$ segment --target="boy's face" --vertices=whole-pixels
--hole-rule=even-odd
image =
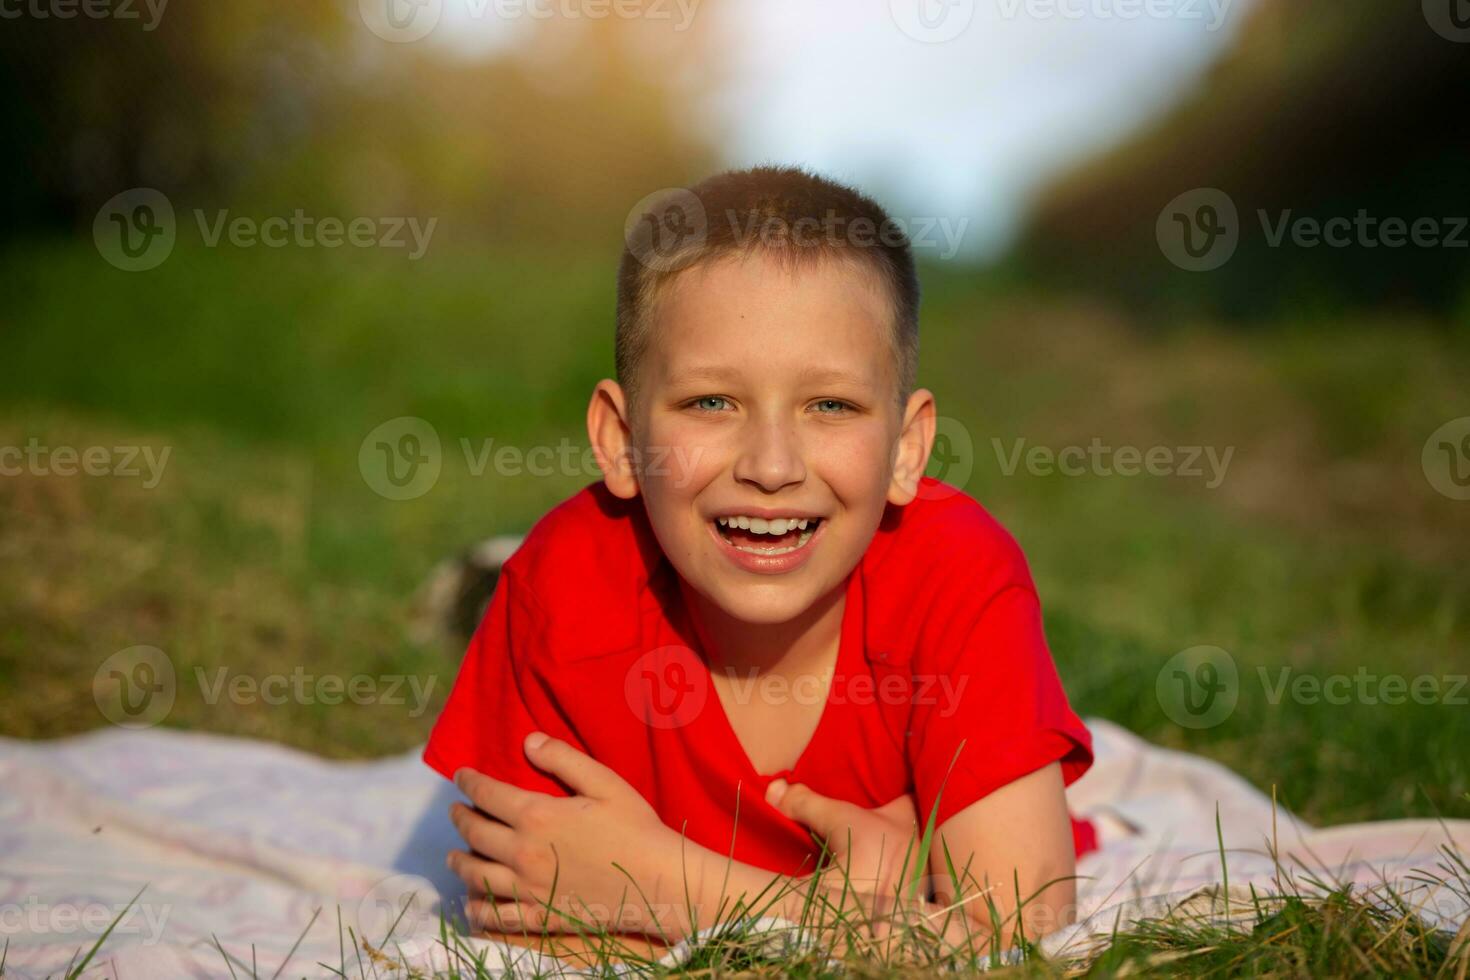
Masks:
[[[849,262],[825,261],[793,274],[760,253],[697,265],[680,274],[656,308],[651,342],[642,364],[636,417],[626,416],[617,390],[618,413],[642,466],[635,489],[624,480],[623,490],[642,493],[653,530],[670,561],[688,584],[735,618],[754,623],[786,622],[802,613],[844,581],[869,545],[887,503],[909,503],[925,466],[933,436],[933,399],[927,391],[916,391],[900,411],[889,299],[873,272]]]

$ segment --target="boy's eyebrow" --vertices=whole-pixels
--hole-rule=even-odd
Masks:
[[[810,365],[802,369],[799,376],[803,381],[821,383],[844,383],[866,388],[875,387],[872,379],[861,375],[835,368],[824,368],[818,365]],[[676,384],[700,381],[709,381],[718,382],[738,379],[741,371],[722,365],[697,365],[686,369],[671,372],[671,380]]]

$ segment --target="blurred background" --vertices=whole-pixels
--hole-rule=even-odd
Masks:
[[[464,647],[430,601],[436,568],[493,534],[516,533],[591,480],[582,417],[592,384],[612,372],[614,274],[630,213],[644,196],[734,165],[796,163],[857,184],[886,204],[914,238],[924,289],[920,382],[935,390],[943,419],[932,472],[978,498],[1019,538],[1038,581],[1053,650],[1076,708],[1228,763],[1316,822],[1467,812],[1470,769],[1470,199],[1470,12],[1461,0],[1392,5],[1359,0],[317,0],[283,5],[255,0],[25,0],[0,14],[3,231],[0,236],[0,735],[47,738],[129,721],[103,702],[117,656],[135,671],[140,646],[170,678],[168,706],[145,722],[276,740],[333,757],[408,751],[426,736]],[[1226,671],[1228,710],[1195,711],[1169,685],[1204,662]],[[334,703],[314,682],[365,677],[375,693]],[[426,465],[397,471],[375,456],[383,443]],[[258,693],[271,677],[293,678],[286,698]]]

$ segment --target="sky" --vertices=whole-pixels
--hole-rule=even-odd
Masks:
[[[726,0],[656,0],[672,29],[687,18],[715,18],[714,34],[726,45],[720,83],[705,104],[689,106],[688,125],[700,127],[732,166],[795,162],[859,185],[895,214],[930,257],[983,259],[997,255],[1015,235],[1032,196],[1066,167],[1122,139],[1180,100],[1229,46],[1257,0]],[[485,15],[482,0],[444,0],[444,36],[459,50],[496,55],[512,45],[525,24]],[[569,9],[592,0],[519,0]]]

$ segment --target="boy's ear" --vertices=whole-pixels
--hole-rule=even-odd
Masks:
[[[631,428],[627,419],[627,405],[624,391],[616,381],[604,379],[595,386],[587,411],[587,426],[589,442],[602,472],[605,485],[616,496],[628,500],[638,495],[639,487],[633,461],[633,450]]]
[[[892,478],[887,499],[896,506],[908,505],[917,495],[920,481],[928,465],[936,432],[936,408],[934,396],[928,389],[918,389],[911,394],[907,403],[895,453]]]

